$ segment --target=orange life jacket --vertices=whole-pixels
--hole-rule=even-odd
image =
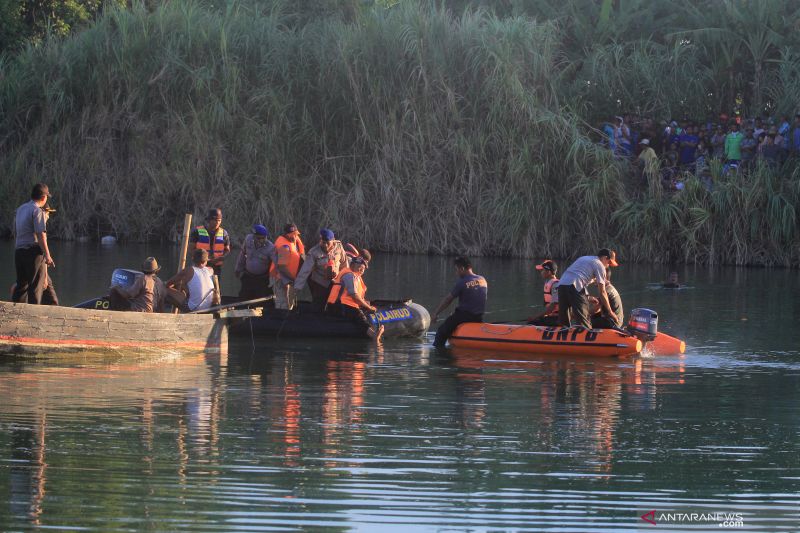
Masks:
[[[544,301],[545,306],[549,305],[552,301],[552,292],[555,285],[559,282],[559,278],[552,278],[545,282],[543,291]],[[554,312],[558,310],[558,304],[556,304],[556,309],[555,307]]]
[[[329,304],[335,304],[340,303],[358,309],[360,306],[347,291],[344,287],[342,280],[345,274],[352,273],[354,277],[354,287],[357,295],[364,299],[366,293],[367,287],[361,276],[352,271],[348,268],[345,268],[337,275],[332,284],[331,290],[327,302]]]
[[[218,257],[224,253],[225,246],[224,235],[224,231],[222,227],[218,228],[214,237],[212,246],[211,238],[209,233],[205,226],[197,226],[196,229],[198,233],[198,239],[196,243],[196,248],[205,250],[214,257]]]
[[[282,235],[276,239],[274,245],[275,247],[276,261],[273,261],[270,267],[270,275],[274,278],[280,278],[280,273],[276,264],[285,264],[292,278],[296,278],[301,265],[302,255],[305,253],[303,244],[299,237],[295,239],[294,243],[291,242]],[[281,254],[282,248],[288,247],[288,257]]]

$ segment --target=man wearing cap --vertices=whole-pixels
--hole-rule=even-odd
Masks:
[[[605,289],[606,281],[606,267],[618,265],[615,258],[615,252],[603,248],[594,256],[581,256],[562,274],[558,287],[559,313],[559,323],[563,326],[577,325],[591,330],[588,287],[591,283],[596,282],[598,286],[599,299],[601,307],[609,318],[616,321],[617,317],[612,309]]]
[[[365,299],[367,287],[363,280],[363,275],[368,266],[367,260],[359,256],[352,259],[349,266],[341,270],[333,281],[330,292],[326,302],[326,312],[349,318],[364,328],[364,334],[380,343],[384,328],[382,324],[375,327],[367,317],[363,311],[375,312],[377,308]]]
[[[222,218],[222,214],[221,210],[217,208],[209,209],[204,226],[197,226],[190,234],[189,241],[190,245],[189,250],[190,253],[197,249],[207,250],[209,258],[208,261],[208,266],[213,268],[215,275],[220,276],[225,257],[229,255],[231,251],[230,238],[227,231],[221,227]]]
[[[156,275],[160,269],[155,257],[147,257],[142,266],[142,275],[136,277],[134,283],[128,288],[116,284],[111,286],[109,293],[111,308],[115,310],[128,310],[136,312],[153,313],[163,312],[164,302],[167,292],[164,282]]]
[[[319,243],[310,249],[295,280],[294,287],[295,291],[301,291],[307,284],[311,293],[313,305],[321,311],[325,306],[332,286],[332,282],[340,272],[348,267],[348,256],[341,242],[335,239],[334,233],[329,229],[321,229]]]
[[[238,296],[245,300],[261,298],[268,296],[269,290],[269,271],[275,246],[268,238],[268,232],[265,226],[257,224],[252,227],[253,231],[245,237],[236,263],[235,276],[241,280],[241,288]]]
[[[304,246],[300,238],[300,232],[295,224],[289,223],[284,226],[282,235],[277,238],[274,245],[273,260],[270,270],[271,283],[275,297],[275,309],[292,310],[296,304],[296,293],[294,284],[305,256]]]
[[[559,281],[557,274],[557,266],[555,262],[551,260],[547,260],[535,267],[539,271],[544,283],[543,292],[545,309],[542,313],[528,319],[528,324],[543,326],[558,326],[559,322],[558,311],[559,307],[558,302],[558,293],[557,288]]]
[[[16,286],[12,295],[12,301],[17,302],[35,304],[41,304],[48,278],[47,267],[54,268],[55,264],[49,250],[46,228],[48,217],[47,201],[50,196],[48,185],[39,182],[33,187],[30,200],[17,208],[15,216],[15,252]]]

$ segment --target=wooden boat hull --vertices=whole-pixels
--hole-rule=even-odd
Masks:
[[[453,347],[488,351],[507,352],[520,352],[541,355],[566,355],[596,357],[620,357],[636,355],[642,351],[642,342],[635,337],[612,330],[605,329],[595,330],[587,330],[578,327],[560,328],[524,325],[477,323],[467,323],[459,326],[449,340]]]
[[[210,315],[164,314],[124,312],[0,302],[0,354],[39,355],[62,352],[117,352],[127,354],[140,354],[186,352],[227,353],[227,326],[224,320],[217,319]]]

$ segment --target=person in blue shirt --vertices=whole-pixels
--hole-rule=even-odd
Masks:
[[[447,341],[460,324],[470,322],[482,322],[486,304],[488,286],[485,278],[474,273],[470,261],[465,257],[457,257],[454,262],[456,272],[459,278],[451,291],[441,302],[432,316],[431,323],[435,323],[438,319],[438,315],[448,307],[457,298],[458,304],[455,310],[442,324],[437,330],[434,342],[434,347],[444,347]]]

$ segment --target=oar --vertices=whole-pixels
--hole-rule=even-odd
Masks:
[[[201,310],[196,310],[184,314],[200,314],[212,312],[223,309],[227,309],[240,307],[269,301],[274,299],[274,295],[269,296],[235,303],[222,304],[205,309]]]
[[[186,255],[187,255],[189,239],[191,230],[192,214],[187,213],[185,216],[184,227],[182,235],[181,244],[178,260],[178,272],[180,272],[184,269],[186,262]],[[180,311],[176,305],[173,310],[173,314],[176,314]],[[181,288],[179,284],[176,288],[179,292]]]

